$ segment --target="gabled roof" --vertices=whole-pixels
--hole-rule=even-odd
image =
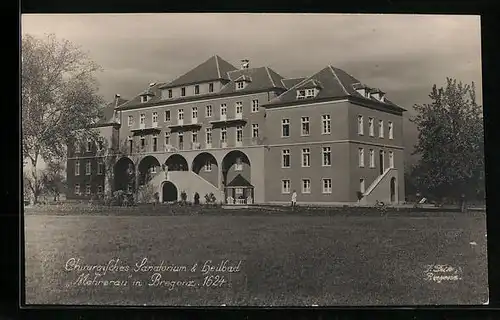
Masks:
[[[118,98],[113,101],[108,103],[103,109],[103,114],[101,118],[96,124],[97,126],[101,126],[117,124],[115,117],[114,119],[114,114],[115,108],[129,101],[118,96]]]
[[[228,62],[224,60],[217,55],[215,55],[207,60],[171,82],[164,85],[161,89],[175,87],[197,83],[209,81],[219,80],[223,79],[228,80],[228,72],[238,69],[232,65]]]
[[[399,111],[405,111],[404,109],[398,106],[387,99],[381,102],[373,97],[369,98],[364,97],[356,91],[357,88],[366,87],[359,80],[342,70],[328,65],[315,74],[298,82],[297,79],[293,79],[296,83],[285,92],[270,101],[266,106],[266,107],[270,108],[284,104],[305,103],[312,100],[319,100],[338,99],[351,97],[360,98],[380,103],[399,109]],[[304,87],[306,88],[312,84],[320,85],[321,89],[315,98],[301,100],[297,100],[296,90]],[[288,83],[292,83],[292,81],[288,81]]]
[[[253,68],[230,71],[228,74],[230,81],[221,90],[218,94],[225,94],[235,92],[246,92],[263,90],[272,89],[278,88],[283,90],[287,89],[285,88],[281,80],[284,78],[273,70],[267,67],[256,67],[258,68]],[[248,82],[244,89],[236,89],[236,81],[240,81],[242,77],[250,78],[252,82]]]
[[[119,106],[118,109],[122,109],[138,105],[144,105],[153,103],[157,102],[161,100],[161,92],[160,87],[164,85],[166,83],[156,83],[151,85],[146,89],[139,94],[137,95],[129,101]],[[150,97],[149,101],[145,103],[141,103],[141,96],[146,95],[144,94],[148,94]]]
[[[226,186],[229,187],[254,187],[240,174],[239,174]]]
[[[302,77],[299,77],[301,78],[295,78],[283,79],[281,80],[284,87],[288,89],[303,81],[306,78]]]
[[[296,89],[300,89],[315,88],[322,88],[322,86],[320,82],[314,79],[310,79],[310,80],[303,82],[299,85],[296,86]]]

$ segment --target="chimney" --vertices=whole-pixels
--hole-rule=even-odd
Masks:
[[[120,98],[120,94],[115,94],[115,108],[118,107],[118,103]]]
[[[242,59],[241,62],[241,69],[248,69],[249,67],[249,60],[247,59]]]

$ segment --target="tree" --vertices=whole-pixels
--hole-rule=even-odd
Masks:
[[[50,194],[54,197],[54,201],[57,201],[60,195],[65,188],[66,182],[64,176],[64,165],[63,161],[58,161],[53,159],[52,161],[48,163],[47,168],[42,172],[41,179],[44,190],[45,191]]]
[[[429,96],[432,101],[430,104],[414,105],[417,115],[410,120],[415,123],[419,131],[418,141],[413,152],[421,157],[413,170],[415,174],[415,183],[421,191],[426,191],[431,195],[439,198],[446,197],[469,200],[479,192],[484,192],[484,141],[482,107],[476,104],[475,84],[468,85],[451,78],[447,78],[446,87],[438,89],[435,84]]]
[[[101,68],[95,63],[78,47],[66,40],[58,40],[53,34],[42,38],[36,38],[30,35],[24,35],[22,39],[21,54],[22,65],[21,76],[22,114],[22,152],[23,160],[28,159],[31,165],[30,179],[35,187],[39,185],[39,173],[37,169],[38,159],[48,160],[64,158],[67,144],[74,141],[80,141],[90,138],[95,138],[95,134],[90,128],[101,117],[103,100],[98,94],[97,82],[94,75]],[[36,203],[39,193],[32,194]]]

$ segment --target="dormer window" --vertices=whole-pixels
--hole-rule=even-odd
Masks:
[[[141,103],[146,103],[148,100],[148,96],[147,95],[143,95],[142,97],[141,95]]]
[[[194,88],[194,94],[197,95],[200,93],[200,87],[199,85],[195,85]]]
[[[252,80],[249,76],[243,75],[241,76],[235,80],[236,85],[236,89],[239,90],[244,89],[247,85],[247,84],[251,82]]]
[[[245,86],[245,82],[243,81],[238,81],[236,84],[238,90],[241,89],[243,89]]]
[[[297,90],[297,99],[305,99],[306,95],[306,90]]]
[[[297,90],[297,99],[301,99],[312,98],[316,97],[316,96],[319,91],[317,88],[310,88],[306,89],[303,89]]]
[[[186,88],[184,87],[182,88],[181,89],[181,95],[183,98],[186,94]]]
[[[212,83],[209,84],[209,89],[207,90],[211,93],[214,92],[214,84]]]

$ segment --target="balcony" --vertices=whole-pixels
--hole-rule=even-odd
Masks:
[[[219,125],[225,125],[238,124],[242,124],[247,122],[243,117],[242,113],[236,113],[234,117],[232,118],[227,118],[227,116],[225,115],[221,115],[219,119],[210,121],[211,124],[216,126]]]
[[[143,133],[153,132],[157,132],[161,131],[161,128],[158,127],[158,123],[157,122],[147,126],[146,125],[145,123],[139,124],[139,126],[137,127],[131,128],[130,131],[135,134],[138,133]]]
[[[171,130],[177,130],[182,128],[185,129],[194,128],[198,128],[202,126],[202,125],[198,123],[197,118],[193,118],[190,123],[184,121],[183,119],[178,120],[176,124],[172,124],[168,126]]]
[[[201,144],[198,142],[192,142],[191,145],[191,149],[193,150],[197,150],[201,149]]]

